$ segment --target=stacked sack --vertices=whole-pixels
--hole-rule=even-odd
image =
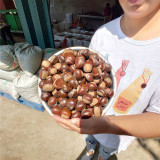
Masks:
[[[0,75],[0,79],[6,79],[1,81],[0,84],[0,91],[10,94],[14,99],[18,99],[19,96],[21,96],[25,99],[32,102],[36,103],[41,104],[41,101],[38,95],[38,77],[35,75],[38,70],[40,67],[42,59],[43,53],[43,52],[39,47],[31,45],[27,43],[18,43],[14,45],[16,46],[0,46],[0,68],[1,70]],[[12,92],[10,91],[11,87],[12,86],[13,86],[13,90]],[[6,72],[6,75],[11,75],[9,76],[5,76],[4,72]],[[9,87],[6,91],[5,87]],[[12,75],[8,73],[12,72]],[[12,93],[14,90],[14,94]]]
[[[0,91],[6,93],[10,95],[15,99],[17,100],[18,99],[20,95],[19,94],[16,90],[13,84],[13,80],[19,75],[20,71],[19,65],[16,57],[14,51],[14,46],[8,45],[0,46]]]
[[[13,83],[16,90],[23,98],[29,101],[39,104],[41,104],[41,101],[38,95],[38,77],[35,75],[38,70],[40,67],[42,59],[43,51],[37,46],[31,45],[27,43],[19,43],[15,44],[15,54],[18,60],[18,62],[22,71],[14,80]]]

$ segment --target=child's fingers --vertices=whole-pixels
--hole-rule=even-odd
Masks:
[[[59,125],[65,129],[72,131],[73,131],[73,130],[65,125],[61,124],[62,123],[57,122]]]

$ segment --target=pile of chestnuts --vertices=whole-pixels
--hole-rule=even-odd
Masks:
[[[107,63],[95,52],[91,51],[88,49],[78,50],[66,49],[58,56],[54,55],[48,60],[43,60],[41,64],[42,68],[39,75],[40,80],[39,86],[42,90],[41,99],[46,102],[51,109],[52,113],[60,116],[67,119],[74,118],[80,118],[85,119],[89,118],[93,116],[97,116],[98,117],[102,115],[103,108],[108,104],[108,100],[112,97],[114,93],[112,87],[111,69],[111,65]]]

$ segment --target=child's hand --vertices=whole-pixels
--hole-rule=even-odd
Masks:
[[[68,119],[61,118],[60,116],[54,115],[53,117],[59,125],[60,125],[64,128],[70,130],[76,131],[81,134],[91,134],[106,133],[109,127],[109,120],[108,120],[107,116],[103,116],[96,118],[98,117],[92,117],[88,119],[82,119],[78,118]]]

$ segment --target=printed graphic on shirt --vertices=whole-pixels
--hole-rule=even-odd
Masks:
[[[117,84],[117,88],[119,85],[120,81],[122,77],[126,75],[126,69],[129,63],[129,60],[122,60],[122,64],[120,68],[119,68],[115,74],[116,74]]]
[[[127,114],[128,112],[131,108],[137,101],[138,100],[140,95],[145,87],[147,87],[147,84],[149,80],[151,75],[152,75],[152,72],[147,68],[145,68],[142,74],[142,75],[139,76],[134,82],[130,84],[128,88],[127,88],[119,94],[119,95],[114,105],[113,104],[113,109],[117,112],[121,114]]]

